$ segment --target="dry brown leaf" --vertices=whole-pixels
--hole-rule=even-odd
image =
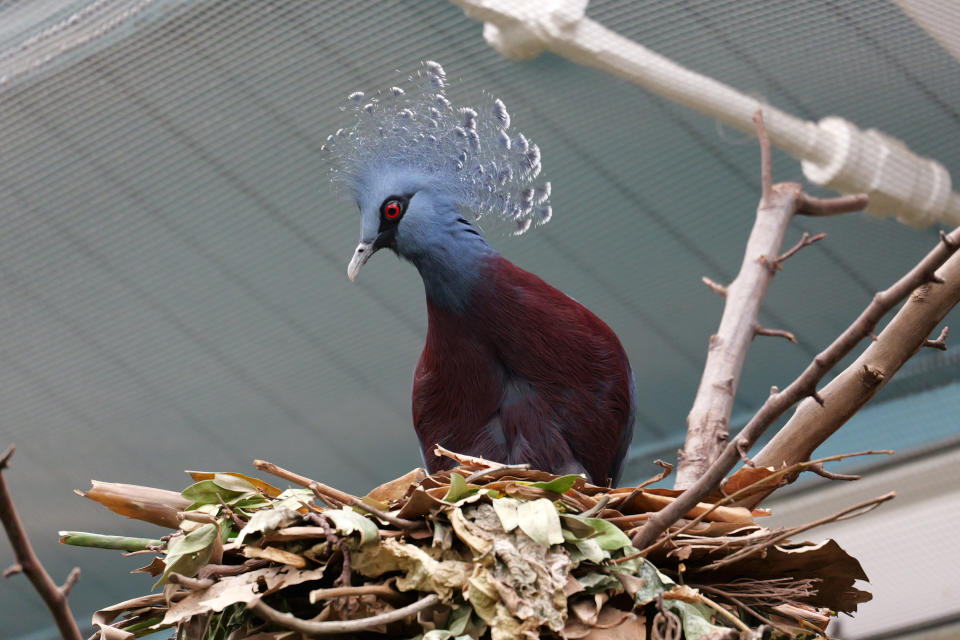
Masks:
[[[152,577],[156,577],[164,572],[166,564],[160,557],[154,557],[151,562],[147,565],[131,571],[131,573],[147,573]]]
[[[260,558],[287,565],[300,569],[305,568],[307,564],[306,560],[303,556],[272,546],[263,547],[247,546],[243,548],[243,555],[248,558]]]
[[[449,508],[450,504],[442,500],[443,495],[445,495],[447,488],[443,487],[439,497],[435,497],[422,488],[418,488],[412,493],[407,501],[401,508],[397,514],[398,517],[410,520],[415,520],[425,516],[433,511]]]
[[[206,613],[222,611],[226,607],[235,603],[248,604],[262,596],[296,584],[323,579],[324,568],[307,571],[300,571],[290,567],[272,567],[251,571],[235,576],[224,576],[210,587],[204,590],[192,591],[168,610],[161,625],[169,625]],[[261,594],[261,580],[267,587],[266,592]]]
[[[391,504],[404,498],[412,486],[422,481],[427,475],[423,468],[417,468],[398,478],[381,485],[369,492],[365,497],[383,503]]]
[[[184,510],[192,503],[176,492],[136,485],[104,482],[92,480],[92,488],[85,492],[77,491],[78,495],[94,500],[114,512],[129,518],[141,520],[171,529],[177,529],[180,523],[179,512]]]

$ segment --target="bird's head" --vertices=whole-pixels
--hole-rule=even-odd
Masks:
[[[453,106],[445,96],[446,78],[443,68],[435,62],[425,62],[411,80],[412,88],[393,87],[371,98],[359,91],[349,95],[347,111],[354,113],[355,123],[328,137],[324,150],[329,151],[334,181],[346,189],[361,211],[361,238],[346,272],[352,281],[365,262],[378,250],[384,247],[417,264],[438,254],[455,252],[460,244],[474,244],[480,236],[472,222],[487,216],[510,220],[519,234],[550,219],[552,211],[548,203],[550,183],[533,184],[540,172],[540,151],[521,133],[510,134],[510,117],[502,101],[492,98],[480,109]]]

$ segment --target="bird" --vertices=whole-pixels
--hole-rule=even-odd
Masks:
[[[521,133],[512,133],[510,115],[503,101],[487,94],[479,108],[454,106],[447,97],[447,75],[439,62],[425,61],[408,79],[407,89],[397,86],[368,95],[358,90],[350,94],[343,110],[352,114],[352,124],[327,137],[323,152],[330,154],[331,178],[359,208],[362,234],[346,271],[351,282],[375,252],[387,248],[418,269],[426,294],[427,330],[424,348],[413,375],[412,419],[427,469],[432,473],[453,466],[451,459],[431,454],[436,446],[505,464],[523,464],[555,474],[581,474],[593,484],[617,485],[632,437],[635,409],[634,376],[624,348],[613,330],[583,305],[500,255],[485,238],[479,224],[488,217],[508,222],[516,235],[547,223],[552,215],[550,182],[536,182],[541,170],[540,148]]]

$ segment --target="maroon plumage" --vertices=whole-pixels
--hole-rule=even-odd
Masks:
[[[617,482],[632,433],[633,380],[626,354],[613,331],[582,305],[534,275],[493,253],[480,262],[477,282],[465,307],[458,311],[428,302],[429,323],[426,343],[415,374],[413,390],[413,420],[429,467],[435,471],[447,460],[431,454],[435,444],[460,452],[508,463],[526,462],[537,468],[557,473],[584,472],[596,483]]]

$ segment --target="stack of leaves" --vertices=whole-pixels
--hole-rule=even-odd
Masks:
[[[261,461],[256,466],[300,486],[285,490],[241,473],[191,473],[195,483],[180,493],[144,487],[96,482],[85,495],[118,513],[173,529],[158,540],[61,531],[61,542],[156,556],[138,572],[150,573],[160,591],[101,609],[93,618],[103,640],[133,638],[171,627],[183,638],[279,639],[322,635],[414,638],[423,640],[510,639],[549,637],[597,640],[631,638],[686,640],[776,637],[819,637],[835,612],[851,612],[870,596],[852,585],[865,577],[858,562],[833,543],[789,543],[786,532],[766,530],[753,521],[764,512],[703,502],[650,547],[640,551],[631,545],[630,532],[676,497],[677,491],[634,487],[612,489],[590,485],[577,475],[560,476],[442,452],[455,460],[458,467],[429,476],[419,468],[358,498]]]

